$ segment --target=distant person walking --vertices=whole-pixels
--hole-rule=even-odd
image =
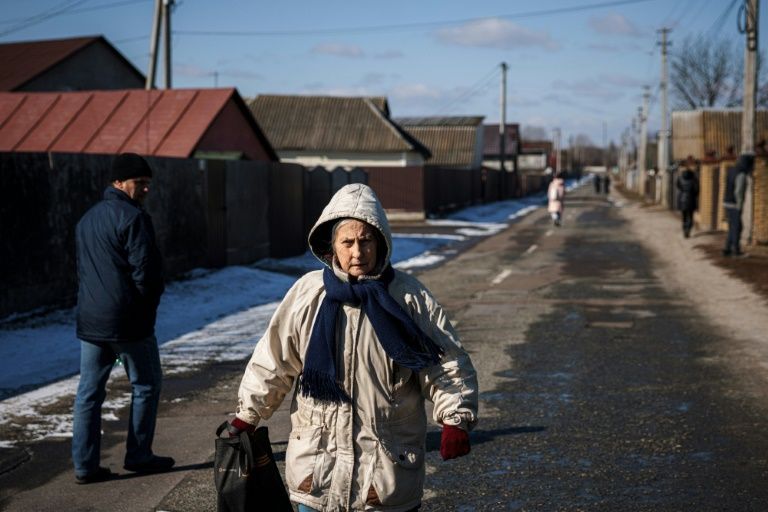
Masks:
[[[600,194],[602,189],[602,181],[601,176],[597,174],[593,174],[593,182],[594,190],[596,194]]]
[[[564,208],[565,190],[565,185],[562,172],[558,172],[548,186],[547,198],[548,196],[548,211],[555,226],[560,226],[562,222],[562,216]]]
[[[85,484],[106,480],[114,475],[109,468],[100,467],[101,410],[106,394],[106,383],[117,358],[123,364],[132,388],[132,395],[124,470],[146,473],[166,471],[174,465],[174,458],[154,455],[152,449],[162,378],[158,347],[154,332],[157,308],[164,289],[161,256],[157,246],[151,218],[142,206],[151,182],[152,170],[140,155],[125,153],[115,157],[111,170],[111,183],[104,192],[102,200],[86,212],[76,226],[76,248],[79,285],[77,311],[77,335],[81,342],[80,380],[75,400],[72,451],[76,483]]]
[[[728,222],[728,232],[725,247],[723,251],[723,256],[738,256],[743,254],[740,247],[740,241],[742,230],[742,214],[748,177],[754,166],[754,154],[747,153],[740,156],[735,165],[727,169],[724,196],[724,207]]]
[[[685,166],[678,177],[676,184],[676,188],[678,192],[677,201],[677,206],[682,215],[682,225],[684,237],[689,238],[693,223],[693,214],[698,209],[699,181],[694,171],[696,163],[691,155],[686,160]]]
[[[602,179],[603,193],[607,195],[608,194],[610,193],[610,187],[611,181],[610,177],[607,173]]]

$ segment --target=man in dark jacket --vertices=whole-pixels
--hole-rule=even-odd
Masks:
[[[676,186],[678,192],[677,201],[677,206],[682,214],[682,225],[684,237],[689,238],[693,223],[693,215],[698,206],[699,186],[699,182],[694,171],[695,167],[695,161],[692,156],[688,156],[685,165],[677,179]]]
[[[752,171],[754,164],[754,154],[746,153],[740,156],[735,165],[727,169],[724,196],[724,207],[728,222],[728,232],[725,247],[723,251],[723,256],[742,255],[740,241],[742,230],[742,214],[749,175]]]
[[[106,395],[106,384],[116,359],[124,366],[132,387],[132,397],[124,469],[144,473],[169,470],[176,463],[172,458],[153,455],[152,448],[162,377],[158,347],[154,332],[156,312],[164,288],[161,257],[157,246],[151,218],[142,207],[151,182],[152,170],[140,155],[125,152],[114,159],[111,172],[112,183],[104,190],[103,199],[89,210],[78,223],[76,230],[77,267],[79,283],[77,313],[77,335],[81,342],[81,358],[80,379],[75,401],[72,450],[76,481],[82,484],[106,480],[114,476],[108,467],[100,467],[101,408]]]

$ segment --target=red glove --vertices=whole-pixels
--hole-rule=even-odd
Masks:
[[[449,425],[443,425],[441,440],[440,454],[444,461],[466,455],[470,452],[470,445],[468,432],[458,427]]]
[[[230,437],[236,437],[243,431],[253,432],[256,427],[236,417],[231,420],[227,429]]]

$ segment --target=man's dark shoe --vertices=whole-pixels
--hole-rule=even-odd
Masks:
[[[732,252],[729,250],[723,250],[722,252],[723,256],[728,257],[732,255]]]
[[[125,464],[123,469],[138,473],[158,473],[170,470],[175,465],[175,460],[171,457],[166,457],[153,455],[149,460],[141,463]]]
[[[113,478],[116,474],[111,472],[109,468],[103,467],[99,467],[96,471],[82,476],[75,475],[75,480],[77,484],[87,484],[101,482],[109,480]]]

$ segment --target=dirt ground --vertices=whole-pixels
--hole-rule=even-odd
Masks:
[[[737,278],[745,283],[755,292],[768,301],[768,245],[745,245],[743,249],[747,256],[742,257],[723,257],[722,252],[725,243],[726,231],[699,231],[695,226],[690,239],[693,247],[700,250],[703,255],[713,264],[721,268],[729,275]],[[669,210],[657,205],[643,204],[641,208],[667,215],[679,221],[680,217],[679,212]],[[635,201],[639,199],[637,195],[629,193],[617,187],[616,191],[628,199]],[[682,227],[679,235],[682,237]]]

